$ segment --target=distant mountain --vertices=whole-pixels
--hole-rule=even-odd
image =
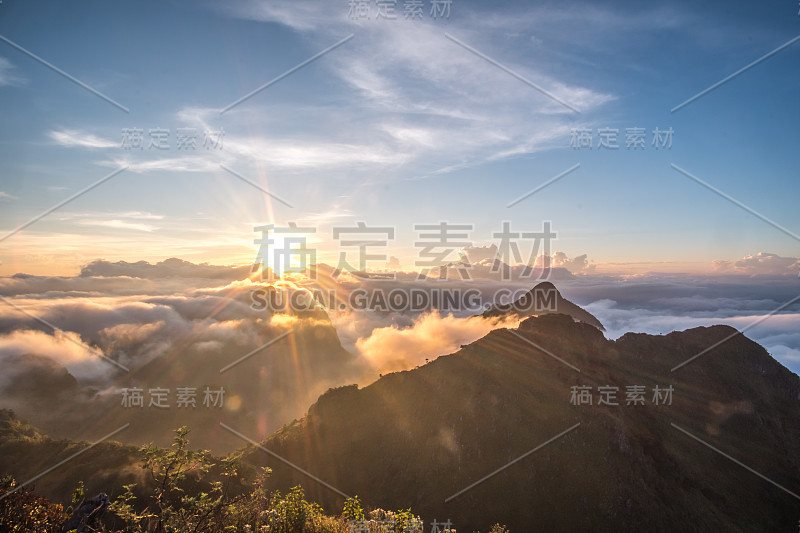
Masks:
[[[52,438],[19,417],[10,409],[0,409],[0,480],[10,474],[15,480],[17,485],[57,503],[68,505],[79,482],[83,482],[87,498],[99,493],[106,493],[112,502],[125,491],[124,485],[135,484],[133,492],[140,504],[146,504],[155,485],[154,481],[142,467],[142,456],[139,446],[124,445],[115,439],[121,432],[108,439],[91,442]],[[194,475],[180,484],[188,494],[195,495],[208,488],[207,483],[198,482]],[[241,479],[231,480],[228,488],[234,495],[247,489]],[[222,480],[221,468],[215,466],[210,469],[208,481]],[[255,475],[249,471],[244,474],[252,479]],[[0,523],[0,531],[5,532],[4,524]],[[219,463],[219,459],[212,457],[212,462]],[[247,464],[242,470],[247,471]]]
[[[800,514],[800,499],[786,492],[800,493],[800,378],[775,361],[762,347],[727,326],[701,327],[662,336],[629,333],[616,341],[606,340],[598,328],[559,313],[525,319],[517,330],[498,330],[452,354],[413,370],[391,374],[360,390],[355,386],[336,388],[321,396],[305,417],[266,439],[261,445],[348,495],[358,495],[369,505],[411,509],[428,519],[450,519],[459,531],[485,530],[498,519],[515,532],[548,531],[795,531]],[[342,497],[254,446],[240,452],[242,462],[273,467],[276,488],[301,483],[330,509],[341,505]],[[573,387],[589,387],[593,405],[573,405]],[[616,405],[602,405],[604,387],[617,387]],[[760,478],[713,449],[729,455],[787,490]],[[629,390],[638,399],[637,386],[642,388],[644,404],[625,405]],[[699,357],[671,372],[673,368],[699,353]],[[672,389],[670,405],[664,405],[668,389]]]
[[[0,477],[11,473],[20,485],[80,451],[84,452],[65,462],[51,473],[36,480],[28,489],[35,486],[37,492],[57,502],[68,502],[79,481],[84,481],[88,493],[108,492],[113,498],[121,493],[123,484],[147,482],[137,464],[139,459],[136,447],[122,445],[118,442],[105,441],[89,447],[90,443],[51,438],[15,415],[10,409],[0,409]]]
[[[549,282],[541,282],[523,296],[510,304],[499,304],[491,307],[484,312],[482,316],[489,317],[516,315],[520,317],[526,317],[554,313],[567,314],[577,321],[583,322],[594,326],[603,331],[606,330],[600,321],[590,313],[577,305],[564,298],[554,285]]]
[[[45,356],[30,353],[4,359],[4,373],[11,383],[5,387],[0,406],[12,409],[22,418],[29,420],[48,434],[71,439],[89,439],[106,434],[127,423],[131,425],[116,437],[123,442],[138,445],[152,441],[159,445],[169,445],[175,428],[185,425],[192,427],[192,444],[222,455],[240,447],[242,439],[218,427],[219,420],[224,417],[232,426],[252,428],[253,438],[263,438],[293,419],[303,416],[309,406],[328,388],[350,381],[361,372],[358,358],[342,347],[338,335],[324,310],[297,313],[285,319],[292,321],[291,328],[271,325],[267,314],[259,332],[264,340],[252,339],[246,344],[233,340],[204,349],[189,335],[171,351],[124,372],[112,373],[110,383],[99,383],[96,388],[84,387],[60,364]],[[194,389],[194,405],[179,403],[178,391],[182,389]],[[125,396],[136,388],[142,396],[142,406],[125,402]],[[161,408],[153,391],[162,389],[164,400]],[[206,387],[213,393],[204,404]],[[218,402],[215,391],[223,390]]]

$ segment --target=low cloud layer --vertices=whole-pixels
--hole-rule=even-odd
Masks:
[[[539,281],[518,276],[508,282],[491,276],[443,280],[419,279],[408,273],[399,273],[396,280],[376,280],[348,273],[336,279],[323,267],[316,280],[299,274],[272,284],[249,280],[250,268],[198,265],[174,259],[155,264],[95,261],[74,277],[14,276],[0,279],[0,350],[0,393],[4,407],[11,407],[48,431],[66,436],[70,428],[83,428],[87,417],[95,424],[133,420],[136,436],[168,437],[178,418],[189,416],[208,446],[234,447],[241,443],[220,441],[213,429],[221,413],[199,410],[192,415],[174,410],[124,410],[119,406],[121,389],[128,387],[226,386],[231,398],[223,413],[231,423],[256,428],[254,438],[263,436],[303,413],[326,388],[355,382],[365,386],[380,374],[413,368],[474,341],[499,327],[517,327],[517,321],[476,317],[489,303],[511,303]],[[749,257],[725,273],[703,276],[668,274],[611,276],[592,273],[585,257],[552,256],[553,262],[588,272],[574,277],[566,267],[555,282],[563,296],[591,312],[605,325],[607,338],[616,338],[629,331],[662,334],[703,325],[728,324],[743,330],[792,371],[800,371],[800,305],[794,303],[774,312],[800,292],[796,276],[788,275],[792,262],[768,253]],[[446,311],[433,307],[379,311],[333,306],[297,312],[289,308],[253,309],[252,291],[268,287],[285,296],[300,295],[308,303],[313,290],[322,288],[350,296],[366,290],[470,293],[480,305]],[[121,363],[132,371],[124,372],[97,354]],[[119,426],[94,428],[98,435]],[[759,275],[741,265],[759,265]],[[752,323],[770,313],[776,313],[752,328]]]
[[[408,369],[422,364],[438,356],[452,353],[458,350],[461,345],[476,341],[498,327],[515,328],[520,324],[518,319],[501,320],[478,317],[458,318],[451,315],[442,316],[439,312],[431,312],[414,319],[411,325],[404,327],[396,324],[375,329],[367,336],[359,338],[354,345],[358,353],[364,357],[375,370],[383,373]]]
[[[95,380],[108,374],[108,367],[102,364],[98,364],[98,356],[88,347],[81,342],[79,335],[73,332],[55,332],[51,334],[41,331],[20,329],[5,335],[0,336],[0,368],[6,368],[5,363],[12,359],[16,360],[28,354],[36,354],[47,357],[65,368],[76,378],[86,380]],[[0,388],[8,384],[8,374],[4,372],[0,377]]]

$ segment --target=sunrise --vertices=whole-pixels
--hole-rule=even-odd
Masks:
[[[24,1],[2,0],[0,12],[0,532],[347,532],[796,531],[800,518],[800,228],[796,151],[800,118],[800,16],[797,5],[730,2],[656,4],[442,0]]]

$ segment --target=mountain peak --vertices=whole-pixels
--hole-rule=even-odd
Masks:
[[[605,331],[604,326],[596,317],[584,309],[564,298],[554,284],[548,281],[544,281],[539,283],[524,295],[512,303],[508,304],[500,304],[490,307],[481,316],[488,317],[511,316],[515,315],[521,318],[549,314],[561,314],[570,316],[576,321],[592,325],[601,331]]]

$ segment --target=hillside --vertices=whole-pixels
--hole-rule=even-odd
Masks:
[[[664,336],[629,334],[615,342],[606,340],[597,328],[557,313],[526,319],[517,332],[498,330],[457,352],[412,371],[394,373],[361,390],[353,386],[331,390],[314,404],[306,417],[262,442],[264,447],[295,463],[346,494],[361,496],[367,504],[413,509],[424,516],[450,518],[460,531],[487,527],[491,519],[500,518],[514,531],[791,531],[800,515],[800,501],[692,438],[686,431],[797,494],[800,475],[800,379],[776,362],[761,346],[738,334],[673,373],[670,369],[736,332],[728,326],[697,328]],[[303,483],[316,499],[337,507],[341,497],[252,446],[242,452],[243,461],[272,466],[276,487]],[[464,493],[449,499],[467,486],[571,428],[569,432]],[[593,386],[593,405],[570,405],[571,386]],[[618,406],[598,405],[597,387],[619,386]],[[645,405],[625,405],[626,386],[645,386]],[[654,405],[653,387],[674,388],[672,405]],[[580,373],[525,341],[528,340],[579,369]]]
[[[89,448],[90,442],[78,442],[65,439],[53,439],[18,417],[9,409],[0,409],[0,477],[10,474],[20,483],[27,481],[80,451],[86,450],[32,483],[27,489],[35,488],[37,493],[57,502],[68,502],[78,482],[83,480],[87,493],[107,492],[112,498],[121,493],[123,484],[146,481],[138,465],[137,447],[126,446],[112,440],[101,442]]]

